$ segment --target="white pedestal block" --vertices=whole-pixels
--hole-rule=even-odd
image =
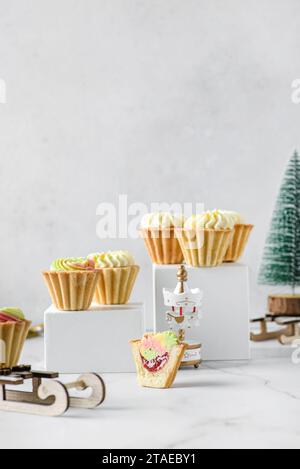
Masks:
[[[187,268],[189,277],[188,284],[190,288],[199,288],[204,292],[202,312],[203,312],[199,327],[187,331],[187,339],[201,341],[203,346],[202,353],[203,360],[245,360],[250,358],[249,291],[248,266],[238,264],[225,264],[215,268]],[[163,288],[174,289],[177,282],[176,274],[179,266],[163,266],[153,265],[155,331],[163,331],[169,328],[166,318],[167,307],[164,305]]]
[[[129,343],[130,340],[142,337],[144,330],[144,303],[115,306],[103,306],[93,305],[89,311],[73,312],[60,312],[52,305],[45,313],[45,366],[47,370],[53,370],[62,373],[107,372],[135,372],[135,367]]]

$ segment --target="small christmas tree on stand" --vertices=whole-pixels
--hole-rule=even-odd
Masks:
[[[259,284],[274,286],[288,286],[291,290],[290,294],[273,295],[269,296],[269,313],[266,317],[253,320],[252,323],[260,323],[260,333],[251,333],[251,340],[258,341],[277,339],[283,344],[291,344],[296,340],[300,339],[300,295],[296,295],[296,287],[300,285],[300,160],[296,151],[289,162],[278,197],[272,220],[270,232],[267,239],[259,275]],[[282,329],[268,331],[269,322],[275,322]]]
[[[282,286],[289,286],[292,294],[278,295],[269,296],[269,314],[276,316],[300,316],[300,296],[295,293],[297,286],[300,286],[300,159],[296,151],[289,162],[278,197],[272,220],[270,232],[267,239],[259,275],[259,284],[263,285]]]

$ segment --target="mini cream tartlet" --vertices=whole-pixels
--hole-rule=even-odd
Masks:
[[[224,262],[237,262],[242,256],[244,252],[252,230],[254,227],[254,225],[245,223],[244,219],[238,212],[230,211],[222,211],[222,213],[228,216],[232,219],[234,226],[234,233],[232,239],[225,257]]]
[[[105,252],[92,254],[88,256],[88,259],[94,262],[96,271],[98,272],[98,277],[94,297],[95,302],[101,305],[128,304],[140,267],[136,265],[135,260],[131,254],[127,251],[112,251],[110,252]]]
[[[25,341],[27,337],[31,324],[31,322],[25,319],[23,312],[17,308],[0,308],[0,368],[10,368],[18,365]]]
[[[63,258],[55,260],[51,265],[50,270],[43,272],[43,276],[53,302],[56,308],[62,311],[84,311],[89,309],[91,305],[94,296],[97,283],[100,274],[95,269],[95,265],[93,261],[89,259],[80,257],[81,258]]]
[[[227,251],[232,240],[234,224],[232,218],[218,210],[205,212],[191,217],[185,222],[183,229],[177,229],[176,234],[182,250],[186,263],[191,266],[198,267],[214,267],[223,263]]]
[[[145,334],[142,339],[130,341],[133,355],[136,367],[139,385],[146,387],[166,389],[172,386],[184,355],[187,345],[184,343],[180,343],[178,338],[174,332],[170,331],[153,334]]]
[[[173,214],[166,212],[158,212],[156,213],[151,213],[144,216],[142,220],[140,232],[145,242],[147,250],[151,260],[155,264],[179,264],[183,262],[183,254],[179,243],[175,235],[175,228],[182,228],[184,221],[183,215],[179,214]]]

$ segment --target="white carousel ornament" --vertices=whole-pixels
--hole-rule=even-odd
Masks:
[[[187,284],[188,274],[185,266],[181,265],[177,273],[178,284],[173,292],[173,290],[163,289],[164,301],[166,306],[170,308],[166,315],[166,319],[169,324],[171,329],[175,328],[180,341],[189,343],[181,366],[193,366],[197,369],[201,363],[201,351],[202,345],[199,343],[185,341],[186,329],[200,326],[201,311],[203,292],[199,289],[190,289]]]

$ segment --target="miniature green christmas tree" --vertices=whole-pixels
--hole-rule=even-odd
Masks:
[[[266,285],[275,285],[290,286],[295,294],[295,287],[300,285],[300,160],[297,152],[295,152],[288,164],[280,190],[272,220],[271,227],[266,243],[261,267],[259,275],[259,284]]]

